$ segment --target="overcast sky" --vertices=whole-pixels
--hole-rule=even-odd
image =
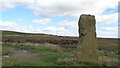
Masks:
[[[80,15],[83,14],[88,14],[95,15],[96,21],[96,27],[97,37],[112,38],[118,38],[118,0],[0,0],[0,14],[1,12],[0,19],[0,30],[7,30],[23,32],[34,33],[43,33],[56,35],[67,36],[78,36],[78,20]]]

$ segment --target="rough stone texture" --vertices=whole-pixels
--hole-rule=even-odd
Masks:
[[[91,15],[88,15],[82,14],[80,17],[78,24],[79,26],[79,41],[77,49],[77,56],[76,57],[77,61],[84,62],[92,62],[96,63],[98,61],[97,52],[97,44],[96,33],[96,29],[95,25],[96,23],[95,16]]]

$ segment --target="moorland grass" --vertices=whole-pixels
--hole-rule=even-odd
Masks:
[[[117,58],[117,60],[120,56],[119,55],[116,51],[110,52],[106,52],[102,50],[98,50],[98,55],[100,56],[104,56],[112,58]]]
[[[3,47],[13,47],[17,49],[26,50],[33,52],[37,52],[46,51],[52,52],[60,50],[58,46],[52,46],[48,44],[41,44],[36,46],[34,45],[21,45],[7,44],[3,44]]]
[[[3,47],[13,47],[17,50],[18,49],[28,50],[32,52],[49,52],[47,53],[49,54],[38,55],[34,55],[34,56],[29,58],[29,60],[25,60],[21,58],[17,58],[19,57],[11,58],[13,57],[3,59],[3,66],[59,66],[68,65],[69,63],[69,67],[71,65],[76,65],[91,66],[97,66],[102,64],[94,64],[86,62],[79,62],[81,63],[74,62],[76,63],[72,62],[73,63],[69,62],[65,63],[61,61],[60,63],[58,60],[60,58],[62,58],[63,59],[67,57],[72,57],[70,56],[74,54],[74,50],[71,50],[67,49],[69,50],[62,49],[57,46],[52,45],[54,44],[49,45],[51,44],[42,44],[35,46],[37,45],[21,45],[23,46],[19,45],[7,44],[3,44]],[[109,57],[117,58],[118,56],[117,57],[116,52],[108,52],[106,56]],[[105,54],[105,52],[101,50],[98,51],[99,56],[105,56]],[[5,51],[4,54],[5,55],[6,55],[10,52],[7,52],[7,50],[3,50]],[[26,56],[22,57],[24,58],[28,57]],[[48,53],[50,52],[52,52],[52,53]]]
[[[8,50],[3,48],[2,51],[2,56],[10,55],[10,51],[8,51]]]
[[[59,47],[48,44],[44,44],[36,46],[32,45],[24,45],[22,46],[18,45],[4,44],[3,43],[3,47],[13,47],[17,50],[18,49],[24,49],[28,50],[32,52],[45,52],[45,50],[49,54],[45,54],[41,55],[42,54],[38,55],[34,55],[34,56],[29,58],[29,60],[25,61],[27,60],[21,59],[24,58],[28,57],[29,56],[25,56],[21,58],[21,57],[17,57],[11,58],[13,57],[8,58],[4,58],[3,61],[3,66],[31,66],[29,65],[34,66],[58,66],[59,65],[58,62],[58,58],[62,58],[70,56],[72,53],[73,55],[72,51],[67,50],[63,50],[61,49],[60,51]],[[49,53],[49,52],[53,52],[51,53]],[[5,49],[4,51],[6,51]],[[7,52],[6,54],[8,54]]]

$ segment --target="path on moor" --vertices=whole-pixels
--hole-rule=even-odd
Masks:
[[[26,61],[29,60],[27,61],[31,60],[35,60],[36,59],[37,61],[38,58],[34,58],[38,55],[43,55],[48,54],[52,54],[52,52],[29,52],[31,51],[24,52],[18,51],[20,50],[12,47],[2,47],[5,49],[9,51],[10,53],[9,58],[15,58]],[[40,59],[41,58],[39,58],[39,59]]]

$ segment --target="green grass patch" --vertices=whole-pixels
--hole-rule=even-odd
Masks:
[[[6,49],[2,49],[2,56],[10,55],[10,52]]]
[[[2,63],[4,67],[5,66],[36,66],[37,64],[33,62],[30,60],[31,61],[26,61],[16,58],[8,58],[4,59]]]
[[[29,56],[16,57],[12,58],[14,57],[6,58],[4,58],[3,61],[3,66],[58,66],[59,65],[58,62],[58,58],[62,58],[70,56],[72,53],[71,52],[59,51],[60,52],[55,52],[47,54],[40,55],[42,54],[38,55],[34,55],[30,57],[30,55],[28,59],[27,57]]]
[[[41,56],[41,58],[44,63],[43,65],[44,65],[47,66],[45,65],[51,66],[49,65],[53,66],[57,66],[56,65],[58,66],[59,65],[58,60],[60,58],[64,58],[70,56],[72,54],[69,52],[55,52],[57,53],[43,55],[39,55],[40,58]]]
[[[120,57],[116,52],[110,52],[106,55],[109,57],[116,58]]]
[[[2,33],[0,34],[5,35],[34,35],[31,33],[23,33],[11,31],[2,31]]]
[[[3,47],[13,47],[17,49],[26,50],[33,52],[37,52],[46,51],[55,52],[59,50],[60,50],[58,46],[52,46],[48,44],[41,44],[36,46],[34,45],[19,45],[7,44],[3,44]]]
[[[98,52],[99,56],[104,56],[114,58],[119,58],[120,57],[116,51],[110,52],[106,52],[102,50],[99,50]]]
[[[105,56],[105,54],[103,50],[98,50],[98,55],[101,56]]]
[[[25,33],[12,31],[0,31],[1,32],[0,35],[43,35],[48,36],[52,36],[54,35],[46,34],[40,33],[42,34],[38,33]]]

